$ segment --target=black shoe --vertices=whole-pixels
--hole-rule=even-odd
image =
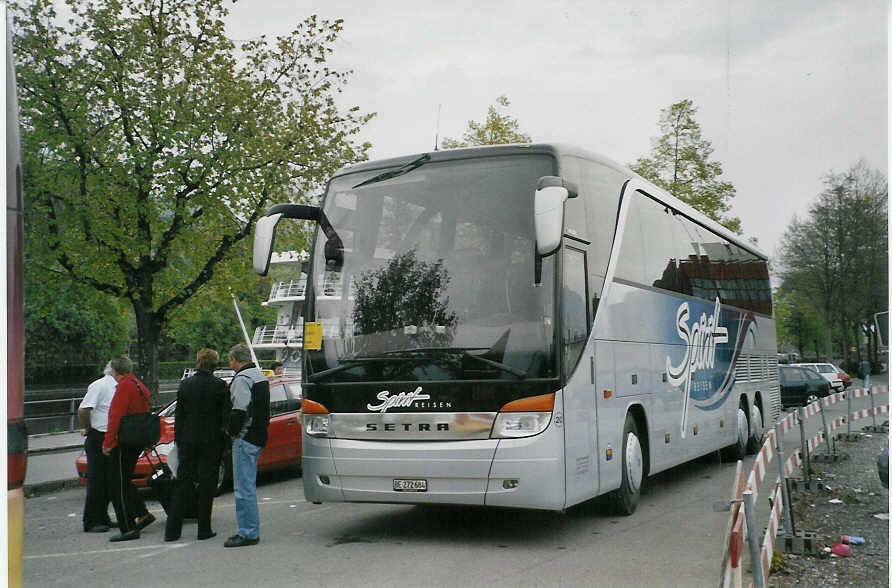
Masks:
[[[142,530],[150,524],[156,521],[156,517],[150,513],[146,513],[144,516],[136,518],[135,527],[137,531]]]
[[[217,535],[215,532],[211,531],[207,533],[200,533],[197,535],[197,539],[200,540],[204,540],[212,538],[216,536]]]
[[[102,524],[92,525],[89,529],[86,529],[85,532],[90,533],[104,533],[109,531],[109,526]]]
[[[110,538],[110,542],[119,542],[133,540],[140,538],[140,533],[138,529],[135,529],[130,531],[116,535]]]
[[[258,544],[260,540],[259,538],[245,538],[239,535],[234,535],[236,536],[231,537],[224,543],[224,547],[233,547],[250,546]]]
[[[171,542],[176,541],[180,539],[180,535],[169,535],[165,534],[164,539],[165,542]]]

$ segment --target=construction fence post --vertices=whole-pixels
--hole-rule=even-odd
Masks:
[[[809,473],[809,453],[805,429],[805,411],[803,407],[798,407],[797,412],[799,423],[801,442],[802,468],[803,474],[803,482],[806,488],[808,487],[810,482]]]
[[[851,391],[846,391],[847,401],[847,413],[846,417],[847,431],[847,439],[851,439],[851,431],[852,399],[853,395]]]
[[[761,550],[761,543],[758,536],[759,527],[757,526],[756,509],[755,499],[752,490],[748,489],[743,492],[744,508],[744,512],[747,525],[747,543],[749,548],[753,578],[755,588],[765,588],[765,577],[762,569]]]
[[[868,395],[870,396],[871,408],[872,419],[874,431],[876,431],[877,426],[876,417],[876,412],[874,394],[875,387],[868,387]]]
[[[827,450],[827,457],[829,458],[833,453],[831,446],[831,442],[827,420],[826,415],[824,409],[824,400],[818,400],[819,408],[821,413],[822,421],[824,429],[824,434]]]
[[[785,463],[780,431],[776,425],[775,430],[775,444],[779,468],[779,476],[785,508],[783,508],[784,520],[783,520],[785,536],[789,537],[793,535],[795,531],[793,525],[791,510],[788,506],[790,502],[789,490],[785,475]]]

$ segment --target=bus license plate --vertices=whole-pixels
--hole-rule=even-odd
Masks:
[[[393,479],[393,491],[419,492],[427,492],[427,480],[421,479]]]

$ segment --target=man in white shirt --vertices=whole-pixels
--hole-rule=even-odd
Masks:
[[[109,408],[116,389],[117,383],[111,374],[110,362],[105,368],[103,377],[93,382],[88,386],[87,393],[78,407],[78,415],[85,439],[84,447],[87,460],[87,488],[83,519],[83,528],[85,532],[107,532],[111,524],[108,514],[109,498],[107,488],[107,459],[102,452],[102,445],[108,425]]]

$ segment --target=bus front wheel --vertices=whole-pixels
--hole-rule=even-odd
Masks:
[[[613,505],[618,513],[624,515],[631,515],[636,510],[640,497],[644,471],[644,462],[643,453],[635,421],[631,414],[627,414],[624,426],[621,446],[622,454],[621,461],[622,475],[621,487],[613,492]]]

